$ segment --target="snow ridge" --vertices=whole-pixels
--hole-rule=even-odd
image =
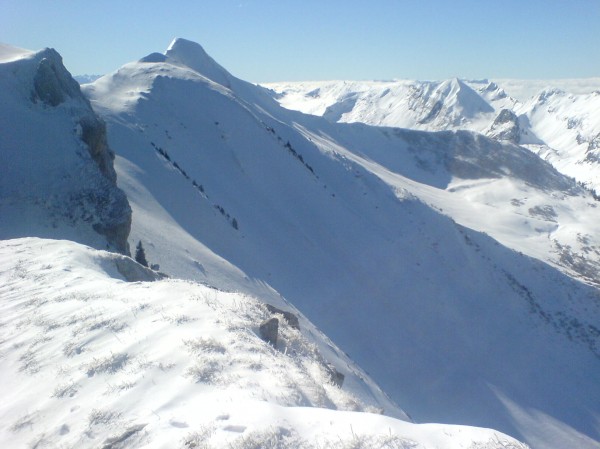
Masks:
[[[216,83],[229,88],[231,75],[212,58],[204,50],[200,44],[181,38],[175,38],[169,46],[165,54],[166,58],[165,60],[172,64],[185,66],[208,78]]]
[[[482,448],[509,447],[519,449],[526,447],[502,434],[489,430],[447,425],[417,425],[379,415],[377,408],[363,404],[357,397],[335,385],[316,345],[280,318],[279,342],[273,347],[259,337],[259,323],[272,315],[263,303],[246,295],[219,291],[194,283],[172,280],[149,283],[124,283],[117,265],[126,259],[114,254],[93,250],[71,242],[28,238],[0,242],[0,272],[2,301],[0,352],[3,358],[3,370],[0,445],[11,448],[37,446],[181,448],[256,447],[355,447],[359,440],[362,447],[381,448],[414,446],[432,449],[443,441],[446,448],[458,448],[467,443]]]
[[[258,292],[266,282],[302,311],[374,376],[390,396],[419,421],[454,422],[496,428],[540,447],[552,449],[560,438],[598,438],[590,413],[599,388],[590,381],[598,370],[596,323],[597,316],[598,244],[594,235],[600,221],[591,195],[528,150],[466,131],[425,132],[333,122],[283,109],[262,89],[231,77],[230,87],[215,84],[202,74],[155,56],[121,68],[128,76],[108,76],[84,88],[109,124],[112,145],[119,150],[119,177],[134,209],[133,239],[153,242],[148,253],[167,273],[236,291]],[[487,81],[477,85],[502,105],[512,102]],[[449,83],[447,92],[457,94],[462,85]],[[522,410],[535,408],[533,423]],[[542,381],[532,372],[554,373]],[[324,96],[326,91],[312,90],[309,98]],[[538,429],[546,429],[546,439],[538,439]],[[490,348],[503,356],[490,359]],[[583,220],[578,211],[587,210]]]

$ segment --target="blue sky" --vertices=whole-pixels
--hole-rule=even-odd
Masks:
[[[0,42],[35,50],[45,47],[54,47],[62,54],[66,66],[74,74],[103,74],[155,51],[163,52],[174,37],[183,37],[200,43],[210,55],[236,76],[254,82],[294,80],[363,79],[443,79],[455,76],[466,78],[571,78],[600,76],[600,0],[373,0],[369,1],[305,0],[198,0],[194,1],[120,0],[77,1],[71,0],[0,0]]]

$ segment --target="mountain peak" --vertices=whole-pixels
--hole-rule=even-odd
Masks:
[[[175,38],[169,46],[165,54],[167,61],[171,63],[189,68],[217,83],[230,88],[230,83],[231,75],[211,57],[209,56],[200,44],[183,38]]]

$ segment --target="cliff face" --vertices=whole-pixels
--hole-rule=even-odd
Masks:
[[[0,155],[2,159],[2,178],[0,182],[0,238],[34,235],[57,238],[69,238],[95,247],[108,248],[127,254],[129,250],[127,240],[131,225],[131,209],[125,195],[116,185],[116,173],[113,166],[114,154],[108,146],[105,123],[94,113],[89,102],[82,94],[78,84],[63,65],[61,56],[53,49],[19,53],[2,47],[0,51],[0,129],[11,131],[0,136]]]

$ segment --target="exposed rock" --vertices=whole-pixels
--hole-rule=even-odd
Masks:
[[[259,329],[260,333],[260,337],[265,341],[271,344],[276,347],[277,343],[279,322],[278,318],[271,318],[266,320],[261,323]]]
[[[115,155],[108,146],[106,124],[94,112],[88,99],[82,94],[79,85],[64,66],[60,54],[53,49],[43,49],[32,58],[14,62],[15,66],[26,67],[31,77],[21,77],[21,82],[27,83],[31,101],[49,110],[45,113],[51,121],[61,117],[65,118],[61,125],[64,129],[55,131],[65,134],[72,132],[74,122],[77,136],[81,139],[97,168],[87,163],[81,165],[79,148],[53,144],[52,140],[46,141],[46,145],[53,149],[51,157],[65,158],[65,171],[63,179],[73,179],[72,187],[64,189],[69,195],[63,198],[57,197],[55,192],[39,189],[40,198],[36,203],[43,204],[53,217],[62,215],[71,227],[87,226],[106,238],[110,248],[128,255],[129,249],[127,240],[131,226],[131,209],[124,193],[116,186],[116,172],[113,164]],[[24,151],[15,147],[13,152]],[[78,166],[77,171],[73,171],[74,166]],[[92,243],[86,240],[81,243]],[[15,170],[23,170],[14,166]]]
[[[502,140],[511,142],[517,144],[520,142],[521,130],[519,124],[517,115],[512,111],[504,108],[498,115],[490,127],[487,133],[488,137],[498,140]]]
[[[127,282],[151,282],[168,277],[164,273],[159,273],[141,265],[128,257],[120,257],[115,260],[115,265],[119,273],[124,277]]]
[[[267,310],[273,314],[281,314],[287,323],[291,327],[295,329],[300,330],[300,328],[298,316],[293,313],[288,311],[284,311],[276,307],[269,304],[265,304]]]
[[[332,364],[326,362],[325,367],[327,371],[333,384],[339,387],[342,387],[345,378],[344,374],[343,374],[336,369]]]
[[[44,103],[50,106],[55,107],[64,102],[67,97],[82,97],[78,83],[72,77],[63,65],[61,56],[54,49],[48,49],[43,52],[45,56],[39,61],[36,72],[34,76],[34,93],[33,97],[34,101],[39,99]]]
[[[105,123],[101,119],[94,115],[89,115],[82,118],[79,122],[81,129],[81,139],[87,144],[89,152],[93,159],[97,164],[101,171],[107,178],[116,183],[116,174],[113,163],[115,155],[109,147],[107,142],[106,127]]]

